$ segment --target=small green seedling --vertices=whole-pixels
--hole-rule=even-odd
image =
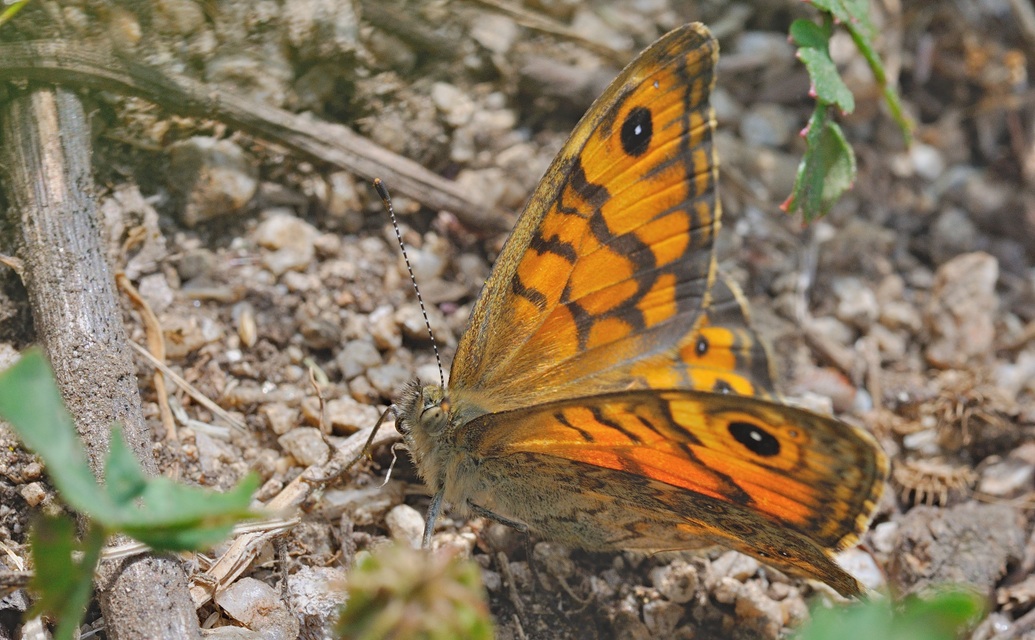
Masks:
[[[827,213],[832,206],[854,183],[857,172],[855,155],[841,128],[834,119],[834,108],[845,114],[855,111],[854,98],[838,72],[829,52],[829,42],[835,26],[846,29],[871,69],[892,115],[902,130],[908,145],[911,138],[911,124],[904,114],[900,99],[895,89],[889,82],[882,63],[873,46],[875,29],[869,17],[867,0],[808,0],[823,13],[823,25],[804,19],[796,20],[790,27],[790,37],[798,48],[798,56],[808,71],[812,85],[810,93],[816,100],[815,108],[803,133],[806,143],[806,150],[798,169],[792,193],[780,207],[787,212],[801,210],[806,223]]]
[[[36,575],[31,584],[40,597],[30,615],[49,614],[58,619],[57,640],[71,639],[92,593],[92,578],[105,540],[115,533],[123,533],[159,551],[199,550],[223,541],[236,523],[260,515],[249,509],[252,494],[258,486],[258,476],[250,475],[226,494],[176,483],[168,478],[145,476],[118,428],[113,428],[110,452],[105,465],[106,483],[101,487],[94,477],[71,417],[62,401],[49,366],[41,352],[33,348],[0,376],[0,418],[7,420],[25,445],[43,460],[51,480],[63,501],[86,520],[86,533],[77,542],[74,524],[68,516],[49,516],[37,521],[30,538]]]

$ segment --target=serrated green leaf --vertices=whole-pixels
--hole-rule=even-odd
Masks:
[[[841,194],[853,185],[856,174],[855,156],[838,125],[829,120],[828,106],[836,106],[844,113],[855,111],[854,97],[841,77],[829,53],[829,37],[835,21],[839,22],[848,32],[871,69],[894,119],[900,126],[907,144],[911,141],[911,124],[905,115],[898,94],[888,81],[882,64],[872,45],[875,30],[869,16],[869,0],[805,0],[825,14],[823,27],[807,20],[796,20],[791,24],[790,35],[799,48],[798,55],[808,70],[817,104],[808,128],[806,154],[799,166],[793,192],[781,206],[786,211],[802,210],[806,222],[826,213]]]
[[[848,144],[840,127],[828,117],[828,108],[817,106],[810,121],[806,137],[807,149],[798,169],[793,192],[781,208],[790,213],[800,208],[807,222],[826,214],[841,195],[853,185],[856,175],[856,165],[854,153]]]
[[[800,19],[792,23],[790,30],[792,40],[798,47],[798,56],[806,66],[812,85],[812,92],[820,103],[837,105],[845,114],[854,111],[854,97],[842,79],[829,53],[829,30],[810,21]]]
[[[77,511],[114,515],[114,507],[100,490],[89,464],[70,415],[64,405],[49,365],[40,350],[35,348],[27,350],[18,362],[0,375],[0,417],[8,421],[24,444],[43,459],[50,478],[66,503]]]
[[[834,18],[846,26],[854,27],[865,33],[868,38],[872,38],[875,30],[869,15],[869,5],[868,0],[808,0],[818,9],[829,12]]]
[[[791,25],[789,32],[793,42],[799,47],[827,49],[829,45],[829,32],[821,26],[809,20],[803,19],[797,19]]]
[[[797,54],[805,65],[812,81],[812,88],[818,101],[825,105],[834,104],[844,113],[851,113],[855,109],[854,97],[838,72],[836,66],[827,51],[810,48],[801,48]]]
[[[106,536],[100,527],[91,527],[87,532],[82,545],[77,544],[75,537],[75,525],[67,515],[42,518],[36,522],[30,533],[30,542],[35,572],[29,587],[39,596],[29,615],[51,614],[59,622],[54,636],[55,640],[72,640],[91,597],[93,589],[92,584],[94,571]],[[82,551],[81,559],[76,561],[75,551]]]

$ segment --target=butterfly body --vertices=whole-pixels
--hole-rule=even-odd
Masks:
[[[687,25],[663,37],[626,68],[583,118],[526,207],[482,291],[453,361],[449,388],[413,383],[397,402],[398,425],[422,476],[435,496],[427,519],[426,541],[442,501],[570,546],[594,550],[670,551],[718,544],[747,553],[794,574],[820,578],[844,594],[858,594],[859,584],[832,561],[831,554],[853,544],[867,527],[883,488],[888,462],[868,434],[835,420],[775,402],[766,351],[747,323],[745,305],[736,288],[717,274],[713,246],[720,215],[716,193],[717,165],[712,147],[714,120],[707,98],[712,86],[717,43],[702,25]]]

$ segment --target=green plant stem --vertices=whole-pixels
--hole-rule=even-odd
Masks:
[[[0,15],[0,26],[2,26],[11,20],[24,6],[28,4],[29,0],[21,0],[14,3],[7,7]]]
[[[887,75],[877,53],[870,44],[870,40],[857,28],[851,22],[846,22],[844,25],[856,46],[867,62],[879,86],[893,118],[902,130],[906,146],[911,145],[913,124],[905,114],[897,91],[889,84]]]
[[[83,580],[78,583],[74,592],[69,598],[66,609],[59,621],[55,631],[54,640],[73,640],[87,606],[93,594],[93,580]],[[82,550],[83,554],[80,565],[84,574],[90,576],[94,574],[100,560],[104,544],[109,535],[104,528],[91,520],[82,540]]]

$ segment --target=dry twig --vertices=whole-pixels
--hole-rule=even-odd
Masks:
[[[508,213],[488,209],[471,200],[460,186],[429,171],[417,163],[389,151],[344,126],[299,116],[284,110],[260,104],[220,88],[183,76],[175,76],[125,58],[102,43],[58,41],[0,43],[0,80],[29,79],[115,91],[143,97],[174,113],[216,119],[242,131],[287,148],[305,158],[339,167],[370,180],[380,177],[398,191],[433,209],[451,211],[467,224],[477,228],[500,231],[509,229],[512,221]]]
[[[377,432],[372,441],[373,427],[355,433],[338,449],[327,463],[311,465],[289,484],[265,506],[266,510],[284,517],[291,517],[300,505],[315,491],[327,481],[338,477],[350,468],[369,448],[390,442],[399,437],[396,431],[386,427]],[[231,583],[245,571],[256,558],[269,537],[265,532],[253,532],[237,537],[222,556],[209,569],[204,580],[195,578],[195,584],[190,591],[196,607],[201,607],[211,599],[214,592],[221,587]]]
[[[148,303],[142,298],[125,273],[120,272],[116,274],[116,282],[118,286],[127,296],[137,309],[143,321],[149,349],[155,360],[165,362],[165,344],[161,326],[156,316]],[[164,375],[161,369],[156,369],[153,379],[154,386],[162,422],[165,429],[166,439],[170,442],[178,442],[175,422],[169,404]]]

